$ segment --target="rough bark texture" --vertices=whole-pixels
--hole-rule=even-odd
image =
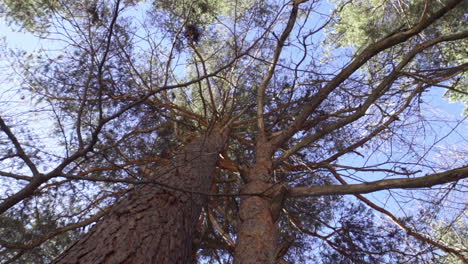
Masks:
[[[83,238],[57,258],[55,263],[126,263],[131,264],[166,263],[190,263],[192,255],[192,239],[205,197],[192,193],[163,189],[157,185],[146,185],[137,187],[126,199],[121,202]],[[154,180],[164,184],[187,190],[199,192],[208,192],[219,155],[227,139],[227,131],[214,130],[209,136],[197,138],[187,145],[181,153],[175,156],[169,164],[161,171],[154,173]]]
[[[241,224],[238,232],[237,243],[235,250],[235,264],[267,264],[274,263],[277,243],[277,227],[274,220],[271,215],[270,210],[270,199],[256,196],[252,196],[244,199],[241,204],[240,213]],[[254,181],[249,183],[245,187],[245,192],[263,192],[271,186],[260,181]]]
[[[248,196],[242,199],[240,209],[240,216],[241,224],[238,233],[237,242],[235,250],[235,264],[270,264],[275,262],[276,252],[278,240],[278,227],[271,211],[272,201],[267,195],[272,194],[272,184],[270,183],[272,167],[271,156],[266,145],[257,149],[257,157],[255,165],[247,171],[247,177],[248,183],[242,187],[242,192],[247,193],[264,193],[266,196]]]

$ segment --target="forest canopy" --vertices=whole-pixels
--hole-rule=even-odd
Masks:
[[[290,1],[160,0],[82,0],[0,0],[0,15],[9,31],[21,32],[34,42],[14,47],[14,33],[6,33],[0,47],[0,213],[0,263],[406,263],[468,263],[466,200],[467,157],[466,112],[456,114],[445,99],[468,104],[468,38],[467,0],[370,0],[348,1],[294,0]]]

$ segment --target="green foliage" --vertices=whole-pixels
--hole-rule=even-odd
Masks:
[[[27,31],[46,35],[50,26],[53,24],[54,15],[58,15],[64,17],[72,17],[88,20],[92,23],[96,23],[103,18],[107,18],[109,16],[107,6],[110,2],[106,3],[98,0],[85,0],[81,1],[67,0],[8,0],[0,0],[0,17],[2,17],[10,24],[14,24]],[[126,5],[134,5],[145,0],[127,0],[123,1]]]
[[[422,0],[410,1],[357,0],[359,1],[337,1],[336,5],[343,9],[338,14],[338,19],[329,26],[328,42],[333,43],[333,47],[353,48],[359,52],[373,43],[395,32],[409,28],[417,24],[429,14],[436,12],[442,7],[445,1],[426,1]],[[456,41],[443,43],[436,49],[432,49],[419,57],[413,67],[417,67],[424,61],[431,61],[431,67],[449,67],[468,63],[468,40],[463,39]],[[426,39],[452,33],[461,32],[468,27],[468,20],[466,14],[468,7],[468,2],[464,1],[421,33],[417,38]],[[466,72],[459,81],[449,83],[454,90],[447,90],[446,97],[453,101],[462,101],[466,106],[468,102]],[[381,57],[376,62],[381,64]],[[466,108],[464,114],[468,113]]]
[[[443,2],[435,1],[425,1],[421,0],[413,1],[392,1],[370,0],[360,0],[356,1],[338,1],[336,6],[341,6],[342,10],[338,14],[338,18],[330,27],[330,35],[338,41],[339,45],[346,46],[352,46],[358,49],[361,49],[378,40],[396,31],[395,30],[408,28],[417,24],[427,15],[436,11],[443,6]],[[468,3],[464,2],[442,18],[436,24],[425,30],[424,34],[432,34],[430,35],[459,31],[467,26],[467,22],[465,16],[465,11],[468,7]]]
[[[202,0],[190,1],[186,0],[178,1],[164,0],[159,1],[154,1],[154,5],[156,9],[161,9],[172,14],[174,16],[186,20],[188,24],[203,25],[209,24],[214,22],[215,16],[220,15],[226,15],[229,10],[229,1],[221,0]]]
[[[464,253],[465,257],[468,257],[468,228],[466,219],[463,216],[454,223],[450,223],[448,226],[446,223],[440,223],[434,227],[435,232],[437,236],[444,244],[454,248],[458,249]],[[450,254],[446,254],[438,259],[437,263],[448,264],[462,264],[462,262],[459,258],[454,255]]]
[[[452,102],[459,102],[464,103],[465,107],[463,114],[466,115],[468,114],[468,75],[467,73],[463,73],[460,77],[453,85],[453,89],[447,90],[447,91],[444,96],[450,100]],[[465,58],[466,63],[468,63],[468,58]],[[464,41],[466,45],[468,41]],[[467,49],[468,51],[468,46]]]
[[[26,0],[22,1],[12,0],[2,0],[0,3],[0,12],[9,23],[13,23],[17,24],[30,31],[42,31],[49,26],[51,17],[53,13],[60,5],[60,0]]]
[[[33,208],[29,207],[24,207],[20,210],[0,215],[0,240],[5,241],[9,243],[21,245],[27,245],[30,243],[34,243],[39,239],[52,234],[65,223],[57,215],[53,215],[55,210],[50,208],[46,209],[42,207]],[[55,236],[40,244],[40,246],[25,250],[20,247],[7,249],[1,253],[5,259],[18,257],[13,263],[49,263],[63,251],[71,243],[82,233],[78,230],[71,231],[62,233]],[[47,203],[45,200],[41,202]]]

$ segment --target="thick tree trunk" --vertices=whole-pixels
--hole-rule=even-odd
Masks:
[[[275,263],[277,245],[278,243],[278,228],[276,222],[278,216],[278,212],[272,212],[272,199],[266,196],[274,195],[274,191],[270,182],[272,169],[271,160],[271,156],[266,149],[263,155],[257,148],[257,159],[255,165],[246,171],[248,183],[243,186],[242,192],[247,193],[264,193],[264,196],[247,196],[242,199],[239,213],[241,222],[238,232],[237,241],[235,251],[235,264],[270,264]]]
[[[143,264],[156,263],[190,263],[192,255],[192,242],[196,224],[206,197],[194,193],[170,190],[156,185],[145,185],[137,188],[126,199],[121,202],[83,238],[57,258],[55,263],[113,263]],[[214,173],[219,154],[223,148],[227,139],[227,131],[214,130],[208,136],[195,139],[185,147],[183,151],[172,159],[168,166],[164,166],[165,172],[157,171],[153,177],[155,181],[178,188],[198,192],[208,192]]]
[[[257,196],[251,196],[242,200],[240,210],[240,214],[241,224],[238,233],[237,242],[235,250],[235,264],[269,264],[274,263],[276,255],[277,239],[278,234],[277,226],[270,211],[270,199]],[[262,192],[268,189],[271,185],[258,181],[254,181],[248,183],[245,187],[245,192]]]

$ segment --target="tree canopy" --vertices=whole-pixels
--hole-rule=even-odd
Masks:
[[[468,172],[465,116],[450,116],[434,105],[443,96],[467,103],[468,45],[466,2],[458,0],[396,1],[365,0],[355,1],[246,1],[202,0],[197,1],[89,0],[19,1],[1,0],[0,13],[12,28],[29,32],[42,42],[40,50],[8,48],[8,38],[2,48],[0,99],[0,263],[84,263],[156,263],[163,260],[176,263],[420,263],[467,263],[466,204],[463,199]]]

